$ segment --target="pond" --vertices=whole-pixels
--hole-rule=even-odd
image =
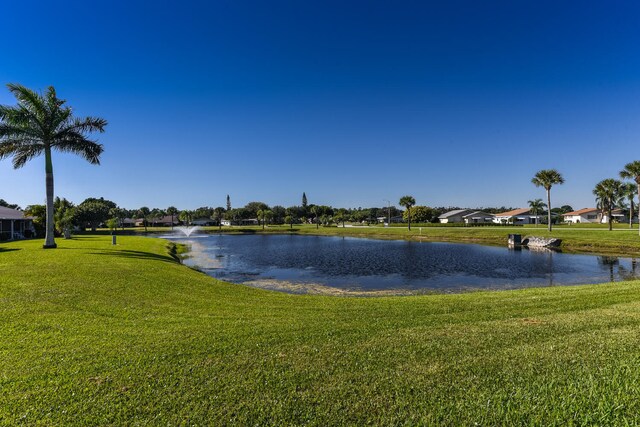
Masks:
[[[361,293],[398,294],[436,292],[456,292],[487,289],[505,289],[597,283],[634,279],[637,275],[636,260],[632,258],[571,254],[550,251],[516,250],[507,248],[468,244],[382,240],[342,237],[284,235],[198,235],[194,238],[178,240],[191,246],[190,257],[184,263],[198,268],[216,278],[230,282],[299,293]]]

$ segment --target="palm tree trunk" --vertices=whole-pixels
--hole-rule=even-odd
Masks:
[[[629,224],[630,230],[632,227],[632,221],[634,210],[634,205],[633,198],[631,198],[630,201],[630,213]]]
[[[550,194],[550,188],[548,188],[547,191],[547,198],[548,204],[547,202],[548,214],[548,231],[550,232],[552,231],[551,214]]]
[[[638,193],[639,205],[640,207],[640,181],[637,180],[637,189]],[[639,236],[640,234],[640,209],[639,212],[639,230]]]
[[[612,231],[612,211],[611,207],[609,207],[608,212],[608,219],[609,231]]]
[[[408,229],[410,232],[411,228],[411,215],[410,211],[411,207],[409,205],[408,207]]]
[[[47,147],[45,149],[45,164],[46,186],[46,230],[45,241],[43,248],[48,249],[57,247],[54,236],[54,183],[52,163],[51,152],[51,148]]]

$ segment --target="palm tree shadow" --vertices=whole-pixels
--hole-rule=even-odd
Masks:
[[[5,252],[9,252],[16,251],[20,250],[20,248],[0,248],[0,253]]]
[[[139,259],[160,261],[165,262],[176,263],[176,260],[168,255],[161,255],[149,252],[138,251],[132,250],[117,250],[111,251],[103,250],[98,252],[91,252],[91,254],[98,255],[104,255],[127,258],[134,259]]]

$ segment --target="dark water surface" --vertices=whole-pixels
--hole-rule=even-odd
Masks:
[[[473,289],[504,289],[609,282],[631,279],[636,276],[636,259],[603,256],[568,254],[548,251],[513,250],[507,248],[467,244],[381,240],[341,237],[281,235],[259,235],[201,235],[188,239],[177,239],[190,245],[192,257],[186,263],[200,268],[212,276],[226,281],[258,285],[262,282],[275,281],[301,285],[317,285],[350,290],[378,291],[391,290],[452,292]]]

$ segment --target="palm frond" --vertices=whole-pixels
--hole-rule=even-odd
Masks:
[[[59,151],[73,153],[79,155],[92,164],[99,165],[100,163],[100,156],[104,150],[103,145],[88,139],[77,133],[75,133],[62,140],[58,140],[55,145],[55,146]]]
[[[19,104],[23,106],[28,110],[36,115],[41,117],[44,116],[45,111],[44,106],[44,100],[40,94],[19,84],[9,83],[7,86],[9,90],[14,96],[18,100]]]

